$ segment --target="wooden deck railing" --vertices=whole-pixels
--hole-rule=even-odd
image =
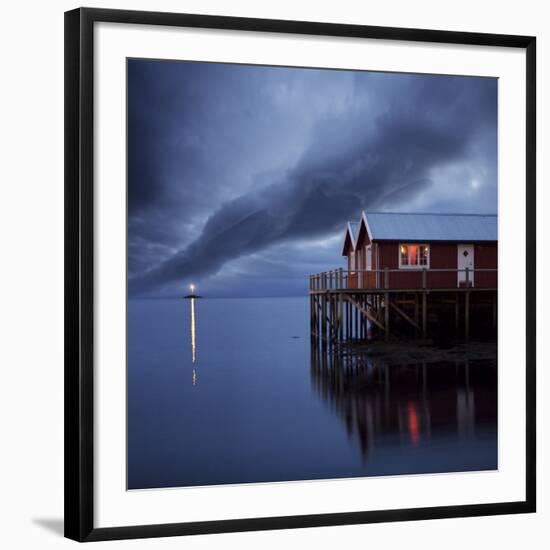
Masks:
[[[464,288],[497,288],[498,269],[429,269],[425,268],[419,269],[395,269],[367,270],[345,270],[341,268],[316,274],[310,275],[309,280],[309,291],[360,289],[407,289]],[[464,274],[459,283],[458,273]]]

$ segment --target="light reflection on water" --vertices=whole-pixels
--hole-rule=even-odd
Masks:
[[[193,366],[196,362],[196,328],[195,305],[195,299],[193,296],[190,300],[190,322],[191,344],[191,358]],[[192,384],[194,387],[197,383],[197,372],[195,366],[192,370]]]
[[[380,359],[357,353],[328,354],[310,350],[307,299],[199,300],[137,300],[131,300],[128,305],[128,488],[162,487],[333,478],[492,469],[497,467],[496,413],[497,409],[496,362],[468,361],[387,365]]]
[[[190,321],[191,339],[192,361],[193,365],[196,361],[196,329],[195,306],[195,298],[190,298]]]

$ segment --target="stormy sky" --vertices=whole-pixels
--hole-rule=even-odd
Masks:
[[[308,274],[342,266],[341,247],[346,221],[358,219],[362,209],[378,211],[497,213],[497,79],[456,76],[441,76],[143,60],[128,60],[128,287],[130,296],[178,296],[186,293],[189,283],[197,283],[199,293],[208,296],[284,296],[306,294]]]

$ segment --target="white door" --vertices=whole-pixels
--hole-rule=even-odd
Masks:
[[[466,286],[466,269],[468,269],[468,286],[474,286],[474,270],[475,266],[474,259],[474,244],[457,244],[457,249],[458,287]]]

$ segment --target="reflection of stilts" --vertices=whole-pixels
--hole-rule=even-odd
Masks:
[[[474,434],[476,415],[471,364],[460,362],[456,378],[453,366],[449,364],[432,363],[390,364],[371,357],[367,354],[342,348],[323,351],[315,341],[311,344],[311,378],[312,386],[318,395],[343,422],[349,437],[358,443],[365,463],[372,458],[384,436],[398,437],[404,446],[422,447],[436,435],[446,432],[465,437]],[[455,394],[457,406],[452,402]]]
[[[467,358],[464,362],[464,386],[460,390],[457,388],[456,396],[457,418],[458,430],[462,437],[466,437],[475,433],[475,401],[473,392],[470,387],[470,368],[469,361]]]

